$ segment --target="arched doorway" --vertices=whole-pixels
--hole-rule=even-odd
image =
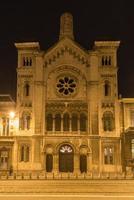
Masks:
[[[59,150],[59,172],[73,172],[74,168],[74,153],[73,149],[70,145],[66,144],[65,144],[61,146]]]

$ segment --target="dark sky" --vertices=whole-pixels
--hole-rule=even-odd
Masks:
[[[86,49],[91,49],[94,40],[120,40],[121,44],[118,53],[118,63],[119,69],[118,73],[119,81],[119,93],[124,97],[134,97],[134,88],[133,90],[134,82],[134,11],[133,0],[92,0],[57,0],[27,1],[21,1],[7,1],[0,1],[0,72],[0,93],[9,93],[13,96],[15,96],[16,86],[16,76],[17,56],[17,52],[14,46],[14,42],[33,41],[39,41],[42,50],[45,50],[58,41],[59,29],[59,22],[61,14],[66,11],[71,12],[74,18],[74,33],[76,41]]]

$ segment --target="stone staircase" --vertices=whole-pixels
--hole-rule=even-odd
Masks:
[[[128,195],[134,195],[134,180],[84,180],[55,180],[4,180],[4,179],[0,181],[0,194],[51,194],[52,195],[57,194],[91,194],[101,194]]]

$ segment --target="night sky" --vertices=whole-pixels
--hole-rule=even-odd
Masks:
[[[16,78],[17,56],[17,52],[14,46],[14,42],[33,41],[39,41],[42,50],[46,50],[58,41],[59,34],[60,16],[65,12],[71,12],[74,18],[74,30],[75,40],[82,46],[87,49],[91,49],[95,40],[120,40],[121,44],[118,53],[118,61],[119,93],[124,97],[134,97],[134,88],[133,90],[134,82],[134,10],[133,1],[127,0],[93,0],[95,1],[87,0],[61,0],[27,1],[24,0],[15,2],[11,1],[0,1],[0,72],[0,94],[6,93],[11,94],[15,99],[16,93]]]

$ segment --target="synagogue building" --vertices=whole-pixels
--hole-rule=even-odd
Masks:
[[[120,41],[95,41],[92,49],[87,50],[80,46],[75,40],[73,32],[73,16],[69,13],[64,13],[61,17],[60,22],[59,41],[46,51],[41,50],[38,42],[29,42],[15,43],[18,53],[17,78],[17,87],[16,102],[13,101],[10,95],[0,95],[0,171],[9,171],[12,166],[14,172],[29,172],[58,173],[93,173],[114,172],[118,173],[133,169],[134,165],[134,98],[119,98],[118,91],[118,71],[117,52],[120,45]]]

